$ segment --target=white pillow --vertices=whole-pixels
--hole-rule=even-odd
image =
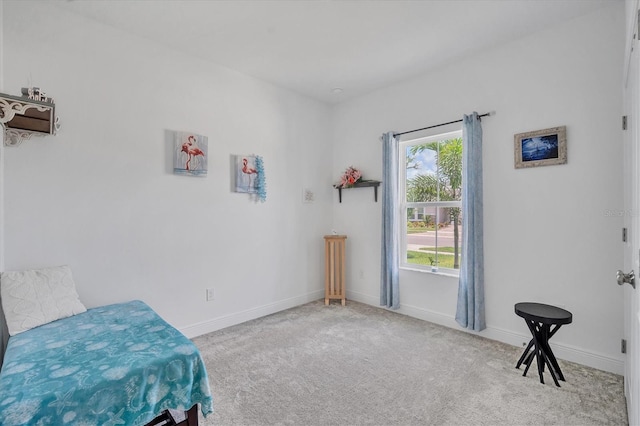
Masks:
[[[79,299],[69,266],[60,266],[34,270],[1,272],[0,277],[0,296],[8,328],[9,334],[13,335],[50,322],[87,311]]]

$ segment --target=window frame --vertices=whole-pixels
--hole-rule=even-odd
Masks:
[[[457,138],[462,138],[462,130],[461,127],[459,129],[441,133],[416,138],[399,142],[399,146],[400,154],[398,160],[399,164],[398,169],[398,175],[400,195],[399,199],[400,223],[399,265],[399,269],[412,270],[443,275],[459,276],[459,269],[423,265],[407,262],[407,242],[408,208],[414,208],[429,207],[437,209],[441,207],[458,207],[462,210],[462,200],[456,201],[408,202],[406,198],[407,194],[407,170],[406,153],[407,147],[442,140]]]

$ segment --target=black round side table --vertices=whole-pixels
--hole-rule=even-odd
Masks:
[[[544,384],[543,373],[546,364],[553,379],[556,385],[560,387],[558,380],[566,381],[565,380],[557,361],[548,343],[549,339],[559,330],[561,326],[572,322],[572,315],[569,311],[554,306],[538,303],[525,302],[515,304],[515,313],[524,319],[532,335],[532,338],[516,365],[517,369],[524,362],[526,366],[523,376],[526,376],[527,372],[530,367],[535,355],[536,358],[540,382]]]

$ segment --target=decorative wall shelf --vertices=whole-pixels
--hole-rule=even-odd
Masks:
[[[55,115],[55,103],[21,97],[13,96],[0,93],[0,122],[4,127],[4,144],[7,146],[16,146],[28,139],[33,135],[55,135],[60,127],[59,120]]]
[[[337,187],[339,194],[339,201],[341,204],[342,198],[342,189],[348,189],[368,187],[374,187],[374,199],[377,203],[378,193],[378,188],[381,182],[374,180],[366,180],[364,181],[360,181],[351,186],[343,188],[341,187]]]

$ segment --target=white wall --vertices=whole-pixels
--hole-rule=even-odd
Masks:
[[[337,106],[334,118],[334,177],[350,165],[362,168],[367,178],[381,178],[381,156],[380,135],[387,131],[404,131],[461,118],[464,113],[496,111],[497,115],[483,119],[484,145],[484,171],[486,318],[487,328],[482,335],[518,345],[530,338],[524,321],[514,314],[514,304],[520,301],[535,301],[563,306],[574,314],[574,323],[560,330],[552,340],[557,356],[622,374],[623,358],[620,352],[620,340],[623,336],[622,289],[615,284],[614,272],[622,266],[621,217],[606,214],[623,210],[621,160],[622,70],[624,39],[623,2],[589,15],[476,55],[418,78]],[[334,228],[348,235],[348,298],[377,305],[379,301],[380,205],[373,202],[369,189],[348,190],[339,204],[334,193]],[[400,271],[401,312],[455,327],[457,279],[410,271]],[[567,126],[568,165],[514,170],[513,134],[563,125]]]
[[[328,148],[330,108],[323,104],[232,71],[62,11],[47,2],[6,2],[4,10],[4,50],[5,92],[15,94],[28,85],[42,87],[54,99],[63,128],[56,137],[34,138],[15,148],[6,148],[5,193],[5,266],[7,271],[61,264],[70,264],[82,301],[89,307],[133,299],[143,299],[174,325],[191,336],[323,297],[323,236],[331,230],[331,154]],[[189,131],[209,136],[209,175],[205,178],[177,176],[171,172],[172,152],[168,130]],[[250,202],[248,195],[231,192],[230,157],[235,154],[258,154],[264,157],[268,191],[267,203]],[[302,204],[303,185],[316,191],[316,203]],[[215,288],[215,301],[205,301],[206,287]]]
[[[526,299],[561,305],[574,312],[574,323],[562,329],[552,340],[558,356],[612,371],[623,372],[618,340],[622,337],[622,292],[612,279],[622,260],[621,219],[604,213],[622,209],[621,172],[621,73],[624,22],[619,5],[478,55],[426,75],[333,108],[251,78],[58,10],[46,2],[6,2],[4,8],[4,92],[17,94],[26,85],[40,86],[54,97],[64,127],[58,136],[29,140],[19,147],[6,150],[5,166],[5,269],[10,270],[67,263],[72,266],[82,300],[90,307],[135,298],[145,300],[167,320],[192,336],[322,296],[323,235],[333,228],[348,235],[348,298],[377,305],[379,299],[380,203],[374,203],[372,189],[344,191],[342,204],[330,185],[349,164],[362,168],[366,178],[381,178],[380,134],[390,130],[402,131],[461,117],[462,113],[496,111],[498,115],[483,120],[484,130],[487,330],[481,334],[518,345],[529,337],[524,322],[513,313],[513,304]],[[454,327],[456,279],[403,270],[401,277],[401,312]],[[568,126],[569,164],[526,170],[513,170],[513,134],[564,124]],[[168,130],[192,131],[209,136],[209,177],[202,179],[174,176],[170,170],[171,154],[166,136]],[[256,204],[230,190],[229,156],[254,153],[264,155],[268,184],[268,203]],[[316,191],[315,204],[301,203],[303,185]],[[215,287],[216,301],[206,303],[204,288]]]

